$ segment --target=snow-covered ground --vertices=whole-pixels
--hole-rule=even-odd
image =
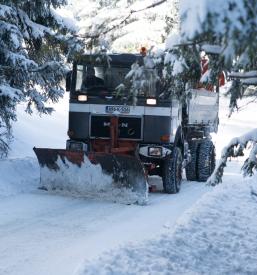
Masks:
[[[218,186],[203,194],[200,199],[181,215],[172,226],[167,226],[167,231],[148,240],[135,245],[125,245],[117,250],[113,250],[103,254],[96,260],[83,263],[77,273],[78,275],[93,274],[197,274],[257,274],[257,266],[256,262],[257,256],[256,233],[257,222],[254,218],[257,214],[257,191],[256,176],[250,179],[243,179],[240,173],[241,159],[231,161],[226,169],[223,184]],[[229,120],[226,116],[226,108],[227,101],[223,98],[221,104],[221,122],[219,134],[213,136],[220,156],[220,149],[232,138],[252,129],[255,125],[254,116],[256,105],[248,106]]]
[[[32,147],[55,148],[64,148],[66,141],[67,137],[68,119],[68,101],[69,93],[66,93],[59,103],[53,106],[55,110],[52,115],[48,116],[48,115],[39,116],[36,111],[32,116],[24,112],[26,106],[22,105],[18,106],[18,121],[14,125],[13,129],[14,139],[12,144],[10,153],[9,158],[35,157]]]
[[[255,221],[248,218],[256,216],[255,196],[250,195],[250,185],[240,185],[240,160],[232,161],[225,173],[224,184],[214,189],[201,183],[183,181],[181,192],[176,195],[169,195],[159,192],[150,194],[149,206],[126,205],[51,194],[37,189],[39,182],[39,168],[34,156],[32,146],[64,148],[67,128],[67,98],[66,96],[52,117],[30,117],[19,111],[19,120],[14,126],[15,137],[10,158],[0,163],[0,274],[25,275],[40,274],[72,274],[77,271],[81,274],[99,274],[100,271],[108,274],[142,274],[145,270],[146,274],[167,273],[175,274],[182,273],[210,273],[219,274],[223,271],[231,274],[240,273],[256,273],[254,262],[256,248],[254,242]],[[234,115],[229,121],[225,116],[225,106],[222,100],[220,133],[214,137],[218,155],[221,148],[233,137],[249,130],[255,126],[254,116],[256,105],[251,105],[240,113]],[[104,251],[132,245],[134,243],[134,248],[123,249],[116,252],[109,252],[99,260],[91,264],[85,261],[97,259]],[[160,184],[160,178],[151,178],[155,184]],[[240,267],[242,262],[248,263],[245,267]],[[235,252],[240,250],[240,255]]]
[[[190,274],[257,274],[257,266],[256,262],[257,252],[256,232],[257,222],[255,218],[257,214],[257,196],[251,194],[252,185],[257,185],[252,182],[247,183],[235,182],[234,176],[230,176],[230,181],[227,180],[222,186],[215,187],[214,191],[206,194],[189,210],[177,221],[175,227],[160,236],[133,246],[127,246],[116,251],[112,251],[102,256],[96,261],[92,263],[86,263],[84,267],[77,273],[81,275],[108,274]]]

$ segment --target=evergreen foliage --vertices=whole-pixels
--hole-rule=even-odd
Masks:
[[[255,129],[240,137],[233,138],[227,146],[223,149],[220,160],[212,175],[208,180],[208,184],[213,186],[218,184],[222,182],[222,177],[224,172],[224,168],[226,167],[227,160],[232,157],[237,157],[244,156],[244,150],[250,149],[249,155],[244,162],[242,169],[244,176],[252,176],[257,169],[257,157],[256,159],[257,151],[257,129]]]
[[[226,70],[230,80],[232,80],[232,84],[228,92],[230,96],[230,115],[238,106],[238,100],[246,96],[251,86],[251,97],[257,97],[257,42],[256,38],[257,34],[257,4],[256,0],[216,0],[214,4],[212,0],[201,0],[197,1],[181,0],[181,27],[182,39],[189,41],[194,44],[200,45],[202,49],[215,53],[209,63],[209,79],[214,82],[221,71]],[[212,185],[218,184],[222,179],[224,169],[228,158],[240,156],[244,155],[244,150],[250,147],[251,151],[242,168],[244,175],[252,175],[257,168],[256,153],[257,134],[256,129],[238,138],[234,138],[222,152],[221,160],[208,182]]]
[[[200,53],[194,45],[176,45],[169,48],[167,53],[165,53],[164,62],[164,77],[163,81],[165,84],[165,93],[167,93],[164,97],[171,96],[179,100],[184,103],[189,96],[190,98],[190,89],[196,88],[200,81],[201,75]]]
[[[227,71],[229,76],[233,81],[231,88],[228,93],[231,95],[230,110],[232,113],[237,107],[237,102],[245,93],[250,85],[254,85],[256,93],[257,79],[256,75],[257,67],[257,42],[256,38],[257,32],[257,22],[256,18],[257,10],[257,4],[256,0],[218,0],[214,3],[209,0],[201,0],[197,3],[187,0],[181,0],[181,30],[183,39],[189,40],[210,50],[217,49],[217,45],[220,46],[219,56],[214,62],[209,64],[212,73],[217,75],[222,71]]]
[[[106,49],[115,52],[138,52],[142,45],[148,48],[154,45],[158,45],[164,41],[169,33],[171,28],[177,28],[178,11],[176,7],[178,7],[177,0],[160,0],[156,1],[150,0],[143,1],[139,0],[117,0],[113,1],[73,0],[71,4],[74,11],[74,15],[79,21],[81,37],[84,37],[86,46],[88,51],[97,52],[102,49]],[[85,4],[88,8],[85,9]]]
[[[0,111],[0,151],[2,156],[7,154],[8,150],[8,141],[11,137],[11,122],[16,120],[16,107],[19,102],[27,102],[27,107],[26,111],[31,114],[34,106],[39,113],[50,114],[53,109],[47,106],[47,102],[57,102],[59,98],[63,95],[63,90],[60,84],[67,70],[64,65],[65,57],[69,56],[80,48],[80,44],[73,36],[76,30],[73,26],[67,24],[54,10],[66,4],[66,0],[1,0],[0,3]]]

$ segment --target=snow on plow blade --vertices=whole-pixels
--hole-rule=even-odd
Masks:
[[[33,148],[37,156],[40,166],[40,185],[48,190],[60,191],[67,193],[72,193],[79,196],[96,198],[128,204],[136,203],[141,205],[147,203],[148,197],[148,186],[142,165],[139,159],[135,157],[126,155],[119,155],[107,153],[86,153],[79,151],[74,151],[59,149]]]

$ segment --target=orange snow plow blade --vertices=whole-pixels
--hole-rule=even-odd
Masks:
[[[40,183],[43,188],[47,190],[61,190],[65,192],[70,192],[85,197],[90,197],[99,198],[129,204],[135,203],[140,204],[146,204],[148,197],[148,185],[142,164],[138,158],[128,155],[105,153],[86,153],[79,151],[73,151],[61,149],[33,148],[37,156],[38,161],[40,165]]]

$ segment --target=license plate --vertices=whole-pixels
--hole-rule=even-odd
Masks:
[[[121,113],[130,113],[130,107],[128,106],[106,106],[106,113],[116,113],[114,112]]]

